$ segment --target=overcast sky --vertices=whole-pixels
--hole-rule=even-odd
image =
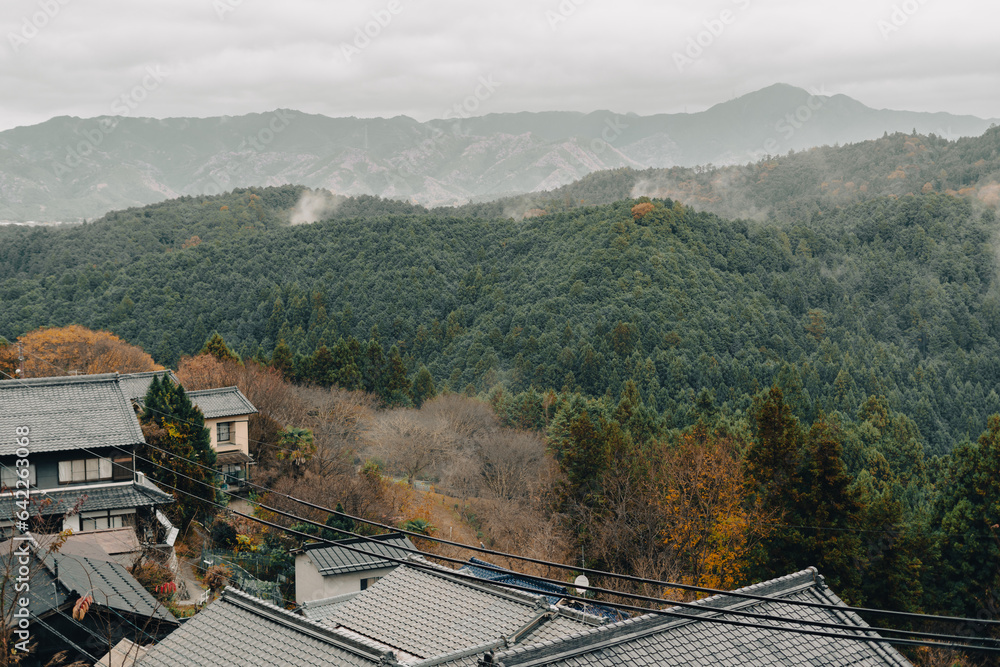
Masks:
[[[1000,117],[1000,4],[994,0],[695,0],[496,0],[3,0],[0,16],[0,129],[41,122],[57,115],[92,116],[111,114],[158,117],[232,115],[286,108],[335,116],[411,116],[421,120],[436,118],[475,95],[475,113],[559,110],[653,113],[695,111],[778,82],[851,96],[872,107],[971,114],[986,118]]]

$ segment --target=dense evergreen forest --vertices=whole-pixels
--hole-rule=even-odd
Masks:
[[[385,394],[393,356],[412,377],[425,365],[440,389],[487,391],[500,384],[509,393],[549,389],[617,398],[629,379],[670,428],[691,424],[706,396],[722,412],[743,413],[758,390],[779,383],[800,417],[810,420],[821,410],[853,415],[869,396],[885,396],[890,406],[913,419],[928,453],[945,453],[960,439],[979,436],[989,414],[1000,411],[1000,307],[994,239],[997,217],[960,198],[938,194],[873,199],[791,225],[726,220],[668,200],[629,200],[598,207],[581,207],[524,220],[453,217],[375,198],[349,199],[325,222],[291,227],[284,223],[302,188],[245,189],[214,198],[187,198],[112,214],[94,223],[70,228],[10,228],[0,231],[0,332],[10,339],[37,327],[75,323],[114,332],[168,365],[199,349],[216,330],[242,355],[268,359],[279,348],[290,375],[300,380],[361,386]]]
[[[794,224],[803,218],[833,213],[840,208],[880,196],[900,197],[908,194],[939,193],[963,196],[996,207],[1000,200],[1000,128],[992,128],[981,136],[950,141],[939,136],[896,133],[875,140],[840,146],[824,146],[765,159],[744,165],[636,170],[625,168],[593,173],[573,183],[546,193],[525,194],[496,201],[470,204],[456,209],[461,215],[488,217],[534,215],[544,211],[553,212],[582,205],[597,205],[642,195],[675,198],[700,211],[712,212],[728,218],[749,218]]]

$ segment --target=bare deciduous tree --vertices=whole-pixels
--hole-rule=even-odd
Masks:
[[[411,486],[417,476],[434,467],[445,455],[454,451],[457,444],[455,433],[446,419],[431,412],[408,409],[396,409],[379,415],[366,435],[369,442],[370,451],[382,460],[390,472],[402,474]]]

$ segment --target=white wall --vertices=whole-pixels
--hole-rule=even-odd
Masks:
[[[362,579],[386,576],[396,568],[392,567],[362,572],[356,572],[322,577],[307,553],[296,554],[295,569],[296,583],[295,600],[297,604],[308,601],[319,600],[360,591]]]
[[[221,451],[233,451],[237,449],[249,455],[249,427],[248,416],[236,416],[211,419],[205,419],[205,425],[210,431],[210,443],[212,448],[218,451],[221,447]],[[221,443],[217,442],[217,425],[221,422],[233,422],[230,431],[230,440]]]

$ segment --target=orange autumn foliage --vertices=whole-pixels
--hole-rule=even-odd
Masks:
[[[655,206],[651,203],[641,203],[631,207],[631,212],[635,220],[638,220],[642,218],[647,214],[654,210]]]
[[[72,374],[90,374],[114,372],[125,373],[149,371],[162,369],[145,351],[122,340],[110,332],[94,331],[78,325],[64,327],[39,329],[23,335],[18,340],[24,348],[24,377],[45,377]],[[0,347],[0,370],[12,375],[18,364],[18,347],[16,343]]]
[[[664,524],[664,542],[682,573],[682,583],[715,588],[731,589],[743,584],[751,550],[768,532],[771,520],[760,505],[750,497],[738,449],[738,442],[731,436],[709,432],[700,424],[691,432],[684,434],[678,444],[665,453],[663,464],[665,487],[659,502]]]

